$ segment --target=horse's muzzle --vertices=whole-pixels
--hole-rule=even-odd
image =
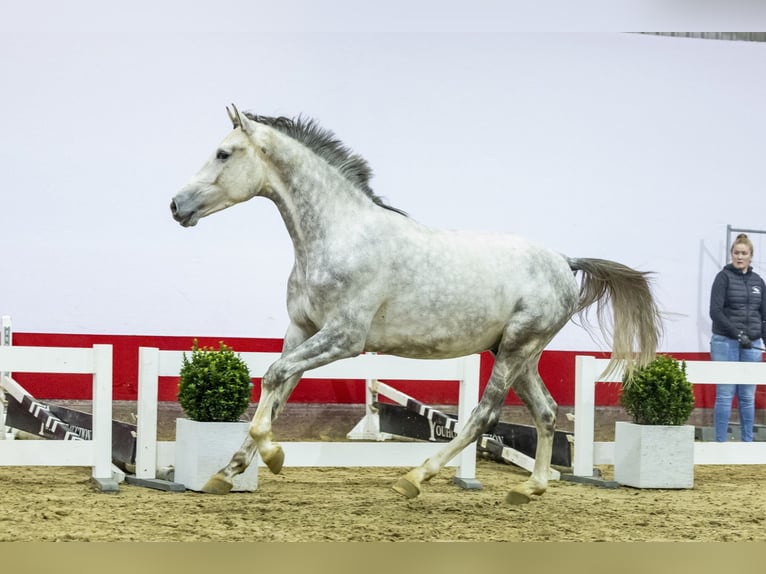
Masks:
[[[180,210],[178,205],[175,199],[171,199],[170,208],[172,216],[175,220],[185,227],[193,226],[196,224],[196,220],[194,217],[194,212],[184,213]]]
[[[175,199],[172,199],[170,204],[170,208],[172,215],[174,219],[178,220],[178,207],[176,203]]]

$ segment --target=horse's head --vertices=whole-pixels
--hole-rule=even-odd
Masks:
[[[224,139],[202,167],[172,200],[170,206],[173,218],[185,227],[194,226],[201,218],[251,198],[259,194],[266,182],[266,164],[259,158],[256,134],[259,125],[242,114],[233,105],[233,112],[226,108],[235,129]]]

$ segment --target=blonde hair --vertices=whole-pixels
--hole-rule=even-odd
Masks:
[[[731,247],[731,252],[733,252],[736,245],[738,244],[742,244],[748,247],[752,256],[754,253],[753,245],[751,241],[745,233],[740,233],[736,238]]]

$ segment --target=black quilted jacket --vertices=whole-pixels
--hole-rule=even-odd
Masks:
[[[716,276],[711,290],[710,311],[713,333],[736,339],[740,332],[744,332],[751,340],[761,339],[766,340],[766,285],[761,277],[750,268],[744,273],[738,270],[728,263]]]

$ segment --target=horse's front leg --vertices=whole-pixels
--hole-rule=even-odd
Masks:
[[[240,448],[233,456],[227,466],[221,469],[208,479],[208,480],[202,488],[202,492],[210,494],[227,494],[233,487],[234,477],[244,472],[248,467],[252,461],[257,451],[256,445],[252,438],[248,435]]]
[[[254,416],[250,424],[249,432],[241,447],[235,453],[228,464],[213,475],[202,488],[203,492],[211,494],[227,494],[233,487],[234,477],[245,472],[251,463],[256,453],[260,453],[261,458],[272,473],[277,474],[281,471],[284,461],[284,453],[282,447],[272,440],[271,424],[279,413],[290,394],[300,380],[302,373],[292,377],[277,389],[268,390],[264,387]]]
[[[248,468],[259,449],[258,443],[253,437],[253,425],[255,421],[261,421],[259,427],[268,418],[268,430],[260,435],[267,440],[262,440],[263,452],[268,453],[269,462],[264,461],[274,473],[279,473],[284,457],[281,453],[281,448],[271,443],[270,423],[277,416],[290,394],[299,381],[302,373],[298,373],[283,384],[275,388],[267,388],[262,383],[262,393],[247,436],[239,450],[235,453],[227,466],[221,469],[211,477],[203,487],[203,492],[214,494],[226,494],[232,489],[234,477],[242,473]],[[310,333],[296,324],[291,323],[284,338],[282,356],[289,352],[308,339]]]
[[[262,378],[262,393],[254,416],[250,424],[249,435],[227,465],[211,477],[203,488],[203,492],[215,494],[224,494],[229,492],[233,486],[233,478],[244,471],[252,461],[256,452],[260,454],[262,460],[273,473],[280,473],[284,462],[284,453],[282,447],[272,438],[272,423],[281,411],[304,372],[322,366],[338,359],[358,355],[363,349],[363,337],[360,344],[351,344],[352,339],[349,334],[326,328],[296,345],[292,345],[304,332],[297,328],[289,331],[285,341],[285,347],[295,347],[283,352],[281,357],[271,365]]]
[[[249,428],[249,437],[253,442],[263,461],[272,473],[277,474],[281,471],[284,461],[284,453],[282,447],[273,440],[272,424],[282,410],[289,396],[299,382],[302,372],[288,378],[284,383],[276,387],[271,386],[264,380],[261,397]]]

